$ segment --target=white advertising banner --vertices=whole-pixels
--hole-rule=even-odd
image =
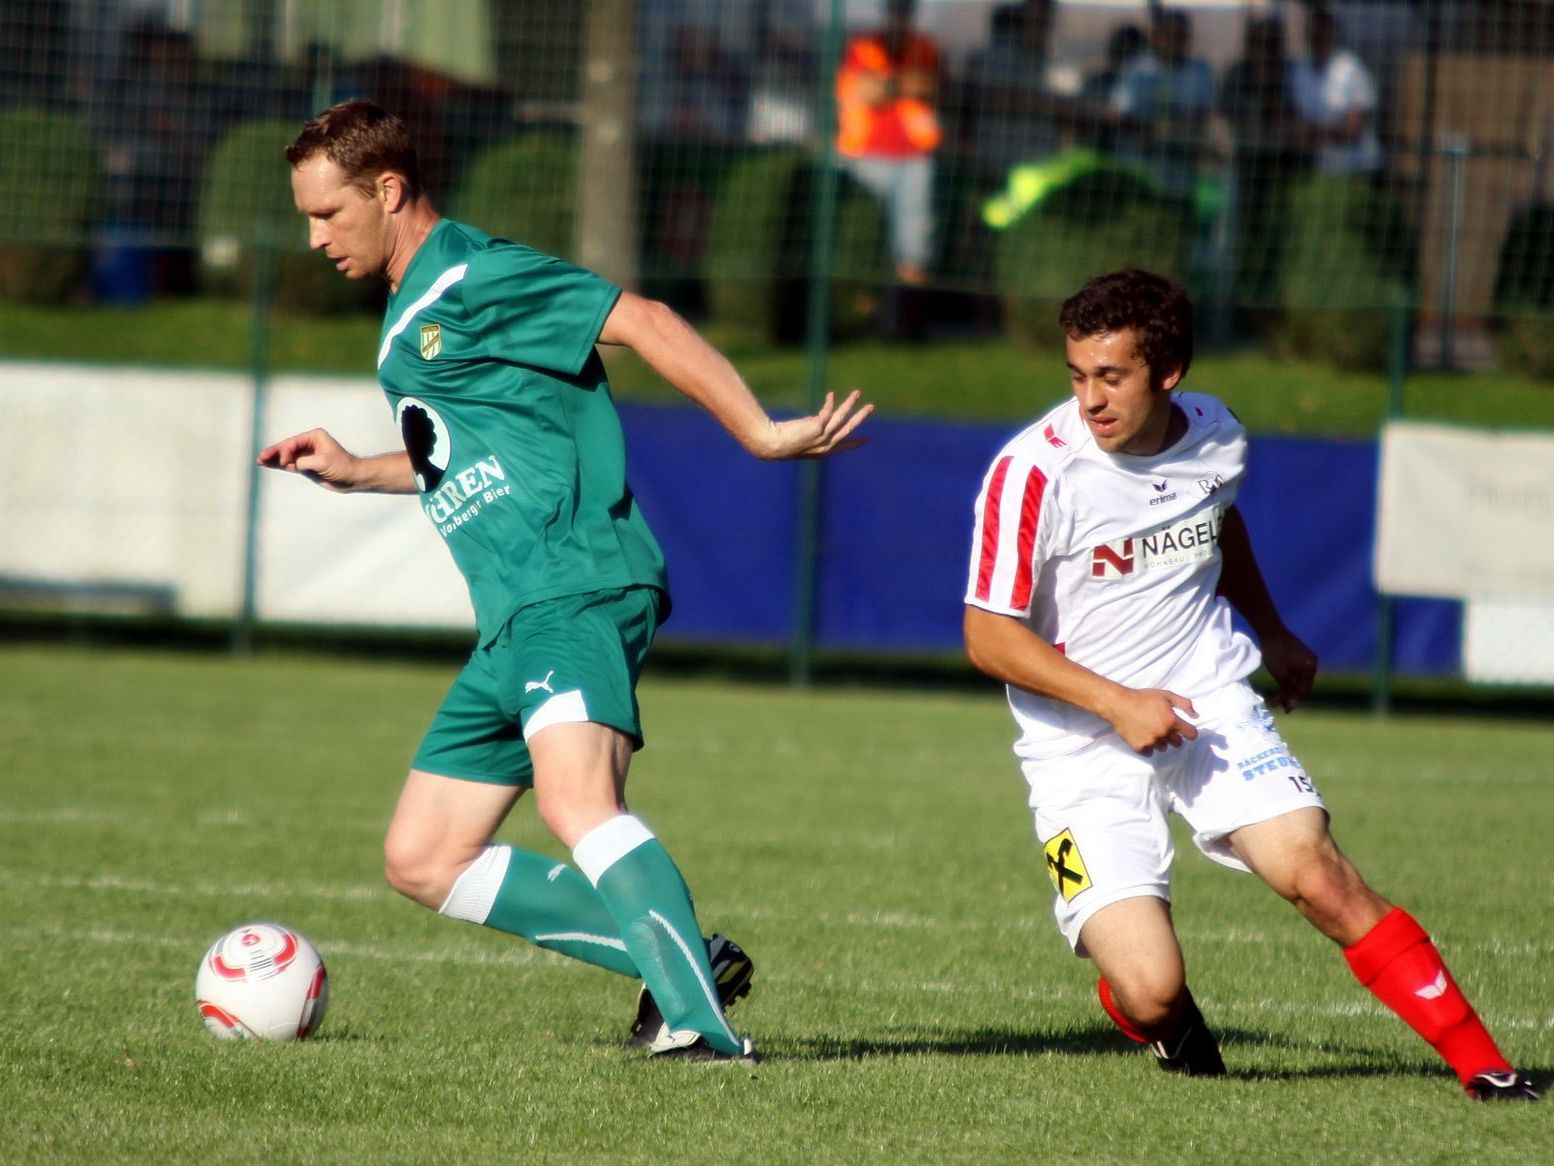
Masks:
[[[1460,598],[1554,600],[1554,435],[1484,431],[1430,423],[1396,421],[1387,423],[1382,436],[1374,574],[1378,590],[1392,594]]]
[[[252,384],[246,376],[228,374],[13,363],[0,365],[0,411],[13,429],[6,489],[0,495],[0,592],[48,606],[229,619],[242,609],[244,540],[251,459]],[[256,613],[263,621],[472,629],[473,620],[464,583],[415,496],[336,495],[294,475],[266,471],[259,476]],[[316,426],[329,429],[348,449],[377,454],[401,445],[387,403],[372,379],[273,378],[259,432],[266,441]]]

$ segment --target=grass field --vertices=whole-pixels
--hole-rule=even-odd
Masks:
[[[1223,1036],[1228,1080],[1171,1079],[1114,1033],[1094,1003],[1091,974],[1057,938],[999,695],[780,689],[651,677],[643,689],[650,739],[633,776],[635,810],[658,827],[697,890],[703,925],[732,932],[758,960],[756,992],[732,1014],[769,1058],[755,1070],[642,1063],[620,1049],[635,986],[399,901],[380,880],[379,838],[410,749],[451,675],[449,667],[270,655],[245,663],[220,657],[13,646],[0,651],[0,1156],[7,1162],[1167,1162],[1554,1162],[1554,1108],[1473,1106],[1426,1047],[1355,985],[1338,954],[1256,883],[1181,852],[1176,903],[1199,1001]],[[1377,885],[1416,911],[1505,1048],[1545,1086],[1554,1074],[1554,799],[1547,782],[1554,727],[1469,720],[1393,719],[1307,710],[1283,725],[1337,813],[1339,838]],[[204,1035],[191,998],[199,954],[226,927],[267,916],[308,932],[330,963],[333,1000],[318,1039],[291,1046],[221,1044]],[[505,836],[555,854],[522,804]]]

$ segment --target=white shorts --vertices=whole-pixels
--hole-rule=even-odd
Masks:
[[[1236,829],[1306,807],[1326,808],[1314,785],[1278,733],[1264,701],[1243,680],[1195,699],[1197,738],[1145,758],[1111,732],[1070,755],[1021,763],[1030,789],[1035,828],[1056,893],[1053,908],[1060,930],[1078,955],[1085,955],[1078,937],[1085,922],[1100,908],[1124,899],[1148,895],[1170,901],[1170,867],[1175,853],[1167,815],[1178,812],[1192,828],[1198,850],[1222,865],[1247,872],[1224,838]]]

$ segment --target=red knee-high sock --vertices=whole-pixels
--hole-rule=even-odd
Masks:
[[[1121,1011],[1115,1001],[1108,981],[1103,977],[1099,977],[1097,984],[1097,992],[1102,1007],[1119,1030],[1130,1039],[1138,1043],[1145,1044],[1150,1043],[1150,1038],[1143,1034]]]
[[[1479,1072],[1506,1070],[1510,1067],[1446,967],[1430,937],[1406,911],[1396,907],[1343,954],[1358,980],[1442,1055],[1464,1084]]]

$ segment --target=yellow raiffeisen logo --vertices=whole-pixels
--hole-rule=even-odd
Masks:
[[[1071,831],[1065,829],[1045,843],[1044,851],[1048,872],[1055,889],[1066,903],[1091,886],[1086,868]]]
[[[434,323],[421,326],[419,336],[421,357],[425,360],[431,360],[440,354],[442,348],[441,325]]]

